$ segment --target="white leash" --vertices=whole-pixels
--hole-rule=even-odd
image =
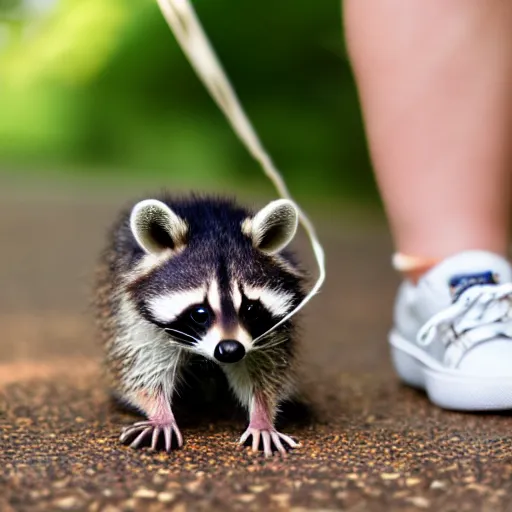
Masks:
[[[317,281],[301,303],[258,339],[263,337],[293,316],[308,303],[319,290],[325,279],[325,256],[323,248],[319,241],[313,224],[291,196],[281,175],[274,165],[270,157],[264,148],[242,107],[207,37],[189,0],[157,0],[163,15],[188,59],[209,92],[232,125],[233,129],[255,160],[259,162],[265,173],[272,182],[281,196],[294,202],[299,212],[299,219],[309,238],[317,261],[319,273]]]

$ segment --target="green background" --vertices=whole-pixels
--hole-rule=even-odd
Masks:
[[[263,177],[188,64],[153,0],[61,0],[42,12],[34,13],[15,0],[0,0],[0,171],[21,176],[36,172],[112,180],[198,187],[265,188]],[[307,1],[277,0],[196,0],[193,4],[257,130],[296,197],[346,204],[376,205],[377,195],[368,155],[358,99],[343,39],[340,3],[335,0]]]

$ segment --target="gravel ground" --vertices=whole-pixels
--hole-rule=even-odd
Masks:
[[[86,190],[22,190],[13,185],[0,183],[0,238],[2,245],[0,276],[0,511],[79,510],[97,511],[168,510],[179,512],[202,510],[384,511],[391,510],[481,511],[512,510],[512,418],[508,415],[472,415],[442,411],[430,404],[422,393],[400,386],[391,369],[386,341],[396,280],[389,267],[390,241],[383,223],[353,222],[345,218],[332,218],[322,224],[321,234],[328,250],[329,278],[323,291],[308,308],[304,316],[302,387],[306,399],[283,410],[283,430],[299,439],[303,445],[283,459],[277,457],[267,460],[248,451],[236,451],[236,441],[246,422],[226,396],[208,408],[183,398],[176,414],[186,439],[184,448],[169,455],[124,447],[116,441],[121,427],[134,421],[132,414],[117,407],[106,394],[99,373],[100,352],[95,340],[86,303],[88,279],[105,230],[122,196],[95,195]]]

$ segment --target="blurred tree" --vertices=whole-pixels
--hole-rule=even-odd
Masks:
[[[23,3],[22,0],[0,0],[0,17],[5,20],[20,16],[21,16],[21,7]]]
[[[0,161],[46,164],[94,169],[120,169],[124,172],[178,175],[193,180],[232,179],[244,184],[262,180],[256,168],[205,91],[178,47],[153,0],[59,0],[46,16],[40,11],[25,23],[21,35],[9,43],[0,56]],[[340,194],[373,200],[375,193],[355,88],[342,44],[338,0],[326,2],[263,1],[196,0],[195,7],[256,128],[293,187],[308,193]]]

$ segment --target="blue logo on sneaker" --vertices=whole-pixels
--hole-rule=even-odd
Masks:
[[[449,282],[450,292],[454,303],[459,298],[461,294],[469,288],[475,285],[489,285],[498,284],[499,280],[497,275],[491,271],[488,271],[476,274],[465,274],[452,276]]]

